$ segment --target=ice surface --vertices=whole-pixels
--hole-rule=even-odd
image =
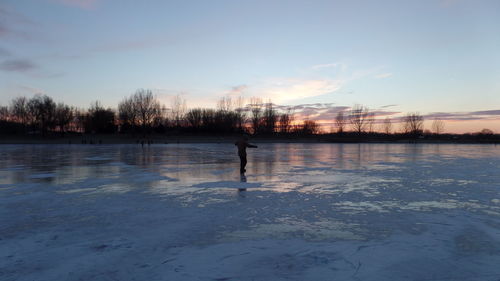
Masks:
[[[321,144],[260,144],[258,149],[249,150],[247,172],[244,178],[239,175],[238,157],[233,144],[168,144],[146,146],[122,145],[2,145],[0,152],[0,280],[500,280],[500,146],[486,145]]]

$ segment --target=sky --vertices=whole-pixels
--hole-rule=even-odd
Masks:
[[[397,118],[409,112],[417,112],[425,117],[427,130],[434,119],[444,120],[446,132],[476,132],[486,127],[500,134],[500,0],[383,0],[379,1],[253,0],[172,1],[158,0],[0,0],[0,105],[7,105],[14,97],[47,94],[56,101],[87,108],[96,99],[106,106],[115,107],[123,98],[142,88],[149,89],[168,107],[173,97],[178,95],[186,100],[188,107],[214,107],[221,97],[259,97],[280,106],[292,106],[299,117],[315,120],[329,126],[337,112],[361,103],[376,113],[378,118]]]

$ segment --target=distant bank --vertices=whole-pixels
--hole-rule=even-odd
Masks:
[[[43,136],[37,135],[30,136],[22,135],[0,135],[0,144],[84,144],[88,145],[111,144],[134,144],[141,145],[164,144],[189,143],[231,143],[241,137],[241,134],[227,135],[167,135],[163,134],[141,135],[101,134],[68,134],[64,136],[56,135]],[[471,143],[500,144],[500,135],[496,134],[490,135],[471,134],[455,135],[432,135],[410,136],[402,134],[398,135],[370,134],[360,135],[347,133],[342,135],[336,134],[322,134],[305,136],[283,135],[264,135],[250,136],[251,142],[266,143]]]

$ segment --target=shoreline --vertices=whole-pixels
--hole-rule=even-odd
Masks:
[[[121,135],[69,135],[64,137],[58,136],[49,136],[45,137],[37,136],[0,136],[0,145],[15,144],[89,144],[93,145],[106,144],[106,145],[113,144],[162,144],[199,143],[233,143],[242,136],[238,135],[218,136],[204,136],[172,135],[168,136],[162,135],[139,136]],[[281,136],[249,136],[250,142],[257,143],[358,143],[373,143],[396,144],[483,144],[500,144],[500,141],[496,139],[487,140],[455,139],[380,139],[366,138],[344,137],[335,137],[324,135],[318,135],[314,136],[301,137]]]

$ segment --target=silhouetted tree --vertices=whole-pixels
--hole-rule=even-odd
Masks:
[[[421,135],[423,131],[423,122],[424,120],[422,114],[421,116],[418,112],[414,112],[412,113],[408,113],[403,119],[403,130],[406,134],[410,134],[414,136]]]
[[[368,121],[369,117],[369,110],[368,108],[358,104],[357,104],[352,107],[351,112],[350,110],[349,120],[354,131],[360,134],[364,131]]]
[[[8,107],[6,106],[0,106],[0,120],[2,121],[6,121],[8,120],[10,116]]]
[[[24,126],[26,127],[27,126],[29,121],[28,110],[28,100],[26,97],[22,96],[23,97],[18,97],[13,99],[11,102],[10,111],[15,121],[20,123]]]
[[[186,101],[178,94],[172,98],[171,105],[171,119],[174,124],[175,127],[181,127],[184,115],[186,111]]]
[[[383,124],[382,125],[382,130],[385,134],[389,135],[391,133],[392,129],[392,122],[390,118],[388,117],[387,116],[384,120]]]
[[[310,120],[304,120],[303,123],[297,126],[295,126],[294,131],[296,133],[304,135],[310,135],[319,133],[319,126],[316,121]]]
[[[244,107],[244,99],[243,97],[239,97],[235,100],[234,104],[235,108],[234,113],[235,111],[235,116],[237,120],[237,128],[239,132],[245,131],[244,130],[244,125],[246,113]]]
[[[250,106],[251,120],[250,119],[253,132],[253,134],[255,134],[259,133],[261,125],[262,118],[263,116],[262,112],[262,108],[263,104],[262,103],[262,99],[254,97],[250,100],[249,108]]]
[[[194,129],[198,129],[202,126],[203,116],[203,110],[199,108],[195,108],[197,109],[192,109],[187,112],[186,115],[186,119],[189,125]]]
[[[85,129],[87,121],[87,115],[84,111],[83,109],[79,109],[75,108],[74,111],[74,120],[75,128],[77,132],[85,132]]]
[[[366,127],[369,134],[373,133],[375,121],[375,115],[372,113],[368,113],[366,124]]]
[[[63,135],[72,120],[74,119],[73,110],[71,107],[62,103],[58,103],[56,106],[55,113],[55,125],[58,126],[59,130],[61,133],[61,135]]]
[[[216,130],[215,116],[216,114],[215,110],[211,109],[203,109],[202,112],[202,127],[204,131],[209,131]]]
[[[131,131],[135,130],[138,125],[138,119],[137,117],[138,113],[135,107],[133,97],[128,97],[130,98],[126,98],[119,103],[118,108],[118,117],[120,122],[121,128],[120,130],[123,132]]]
[[[230,96],[226,96],[219,99],[217,103],[217,110],[225,113],[231,111],[233,106],[232,100]]]
[[[141,128],[143,133],[146,133],[150,131],[154,123],[161,123],[162,113],[161,105],[157,99],[153,94],[151,90],[142,89],[138,89],[133,95],[121,101],[118,106],[118,116],[122,127],[122,131],[127,131],[134,130],[139,127]]]
[[[153,94],[151,90],[140,89],[132,96],[134,108],[136,112],[138,123],[142,128],[144,133],[150,128],[153,122],[161,113],[161,108],[159,102]]]
[[[227,96],[220,99],[217,104],[217,111],[215,117],[215,121],[217,125],[218,131],[227,133],[232,132],[242,131],[243,127],[243,117],[242,104],[243,100],[239,99],[234,103],[231,97]],[[233,110],[236,105],[237,110]]]
[[[88,111],[86,121],[85,131],[93,133],[111,133],[115,132],[116,127],[115,122],[115,114],[113,110],[109,108],[105,109],[100,103],[101,102],[95,101],[97,102],[92,103]]]
[[[293,120],[293,114],[290,107],[287,110],[279,115],[279,131],[282,133],[289,133],[291,129]]]
[[[335,124],[337,128],[337,133],[342,134],[344,130],[345,122],[346,122],[345,120],[343,111],[339,111],[336,116],[335,119]]]
[[[273,107],[271,100],[269,100],[265,105],[265,109],[264,109],[262,121],[263,125],[263,131],[266,133],[271,134],[275,132],[275,129],[278,118],[277,114]]]
[[[485,128],[481,130],[479,134],[484,135],[492,135],[495,133],[490,129]]]
[[[37,128],[44,134],[50,129],[54,127],[55,123],[55,111],[56,105],[54,101],[49,96],[45,95],[36,95],[31,99],[27,103],[28,113],[31,117],[33,127]]]
[[[436,134],[438,135],[443,133],[445,125],[443,120],[435,119],[432,124],[432,131]]]

